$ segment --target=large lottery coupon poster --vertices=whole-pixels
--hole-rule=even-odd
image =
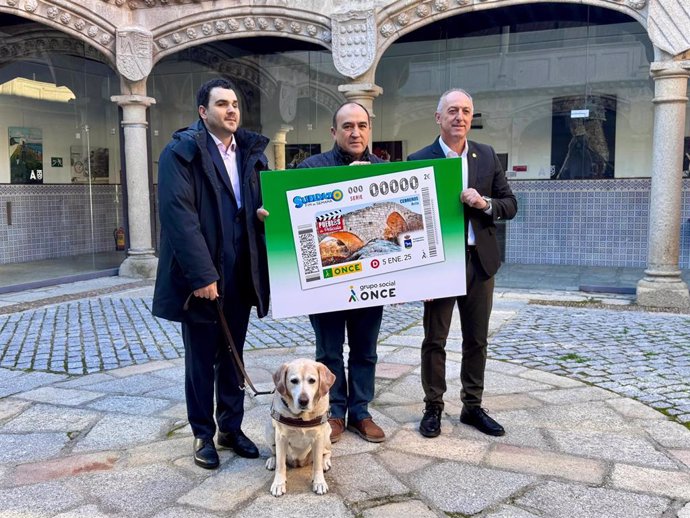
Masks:
[[[463,210],[458,200],[461,183],[461,159],[436,160],[263,172],[261,177],[264,206],[271,214],[266,220],[266,230],[273,314],[274,318],[459,295],[465,294],[465,263]]]

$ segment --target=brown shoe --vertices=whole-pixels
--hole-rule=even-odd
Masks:
[[[329,418],[328,421],[331,427],[331,432],[330,437],[331,443],[336,443],[341,437],[345,429],[345,422],[344,418]]]
[[[370,442],[378,443],[385,441],[385,432],[375,423],[371,417],[369,417],[360,421],[350,422],[349,421],[347,429],[359,435],[364,439]]]

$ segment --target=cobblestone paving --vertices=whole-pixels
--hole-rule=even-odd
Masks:
[[[527,305],[517,310],[517,314],[505,323],[491,339],[490,356],[578,379],[636,399],[676,417],[682,423],[690,422],[690,316],[672,314]],[[79,300],[0,316],[0,367],[5,368],[74,375],[102,371],[155,360],[179,358],[184,353],[178,324],[154,318],[150,312],[150,298],[101,297]],[[246,343],[246,349],[289,347],[313,343],[313,333],[307,317],[288,318],[277,321],[270,318],[258,320],[253,312]],[[391,305],[385,311],[380,336],[381,340],[421,321],[422,303]]]
[[[157,360],[179,358],[184,352],[178,324],[155,318],[150,313],[151,299],[102,297],[83,300],[0,316],[0,367],[16,369],[73,374],[89,373]],[[307,317],[291,318],[278,321],[267,318],[258,320],[253,312],[245,347],[255,349],[313,344],[313,332]],[[419,321],[422,315],[422,303],[393,305],[385,312],[380,337],[384,338]]]
[[[540,306],[525,306],[491,338],[490,352],[491,358],[509,360],[531,367],[578,379],[638,400],[676,417],[681,422],[690,424],[690,317],[682,315]]]

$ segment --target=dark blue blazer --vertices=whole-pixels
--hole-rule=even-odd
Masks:
[[[237,290],[237,263],[239,258],[250,257],[251,268],[251,283],[256,296],[249,303],[256,303],[258,316],[265,316],[268,310],[269,289],[264,227],[256,216],[256,209],[262,205],[259,172],[267,168],[267,160],[264,151],[268,143],[267,137],[239,128],[235,134],[239,154],[238,167],[242,192],[241,196],[244,215],[239,213],[219,151],[202,122],[199,121],[188,128],[177,132],[161,154],[159,162],[159,181],[158,185],[161,232],[159,260],[152,310],[154,315],[174,321],[204,322],[215,321],[214,306],[195,300],[187,311],[183,310],[184,303],[193,291],[217,281],[225,304],[231,304],[234,297],[245,296]]]
[[[492,197],[492,214],[488,215],[481,210],[473,208],[463,204],[465,220],[471,222],[474,231],[476,250],[482,267],[487,276],[494,276],[500,266],[500,252],[496,235],[495,220],[511,219],[517,214],[517,201],[507,181],[504,171],[494,150],[491,146],[468,140],[468,153],[467,157],[468,169],[468,187],[476,189],[482,196]],[[407,160],[417,160],[446,158],[437,137],[434,143],[410,155]]]

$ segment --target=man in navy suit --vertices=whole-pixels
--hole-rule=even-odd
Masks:
[[[260,217],[261,199],[259,172],[268,167],[264,151],[268,143],[267,137],[240,128],[239,102],[230,82],[225,79],[214,79],[202,85],[197,94],[199,120],[188,128],[177,131],[162,153],[159,162],[159,199],[161,238],[158,269],[152,309],[154,315],[182,323],[182,335],[185,348],[185,389],[188,417],[194,437],[194,461],[199,466],[210,470],[219,466],[219,458],[215,447],[214,396],[219,445],[233,449],[241,457],[256,458],[259,454],[257,447],[242,431],[244,394],[218,321],[216,299],[221,298],[222,309],[237,348],[241,355],[246,335],[251,307],[256,305],[259,318],[268,312],[268,274],[263,221]]]
[[[504,428],[487,414],[481,405],[484,385],[489,320],[492,308],[494,276],[500,265],[500,254],[494,221],[514,218],[517,211],[517,201],[510,188],[496,153],[491,146],[467,140],[474,112],[472,97],[462,89],[451,89],[441,96],[435,115],[436,121],[440,128],[440,136],[432,144],[409,156],[408,160],[416,160],[458,157],[462,158],[463,185],[459,187],[459,202],[464,208],[466,244],[466,268],[467,290],[464,296],[436,299],[425,302],[423,322],[425,335],[421,353],[421,375],[426,407],[419,429],[424,437],[437,437],[441,431],[441,417],[444,406],[443,396],[446,390],[445,369],[445,347],[451,323],[453,310],[457,302],[460,315],[462,332],[461,396],[463,404],[460,420],[489,435],[500,436],[505,434]]]

